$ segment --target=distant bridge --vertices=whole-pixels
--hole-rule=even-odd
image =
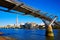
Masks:
[[[0,0],[0,6],[1,6],[9,9],[5,11],[9,12],[10,10],[14,10],[25,13],[26,16],[28,14],[33,16],[36,17],[49,21],[50,21],[54,20],[52,18],[45,15],[41,14],[39,10],[34,9],[26,5],[21,2],[22,3],[13,2],[15,1],[5,0]],[[59,26],[58,22],[55,21],[54,24]]]

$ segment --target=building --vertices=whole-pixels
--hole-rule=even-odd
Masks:
[[[32,23],[28,22],[26,23],[25,24],[25,28],[30,29],[34,29],[38,27],[36,23],[30,22]]]
[[[25,23],[25,28],[30,29],[31,26],[29,22]]]
[[[30,23],[31,29],[33,28],[37,28],[37,24],[32,22]]]

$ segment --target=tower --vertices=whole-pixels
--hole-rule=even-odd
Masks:
[[[18,13],[16,16],[16,26],[18,26]]]

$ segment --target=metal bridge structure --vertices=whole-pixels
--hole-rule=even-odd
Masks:
[[[47,15],[43,14],[38,10],[31,8],[33,7],[28,6],[21,2],[19,2],[19,3],[13,0],[0,0],[0,6],[5,7],[3,8],[8,8],[8,10],[4,10],[2,11],[9,12],[11,11],[9,10],[13,10],[24,13],[24,15],[31,15],[35,17],[37,17],[44,20],[45,20],[50,22],[54,19],[49,16],[45,16]],[[54,24],[58,26],[60,26],[60,24],[56,21],[54,21]],[[54,17],[56,17],[55,15]],[[0,8],[0,10],[1,10],[1,9]]]

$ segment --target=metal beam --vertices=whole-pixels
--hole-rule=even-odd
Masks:
[[[26,4],[21,5],[21,4],[16,5],[14,2],[10,2],[5,0],[0,0],[0,6],[2,6],[9,9],[10,10],[14,10],[25,13],[31,15],[35,16],[33,17],[38,17],[45,20],[50,21],[52,20],[50,17],[43,15],[40,13],[35,11],[38,11],[31,8],[31,7],[24,5]],[[55,22],[53,23],[57,24],[59,23]]]

